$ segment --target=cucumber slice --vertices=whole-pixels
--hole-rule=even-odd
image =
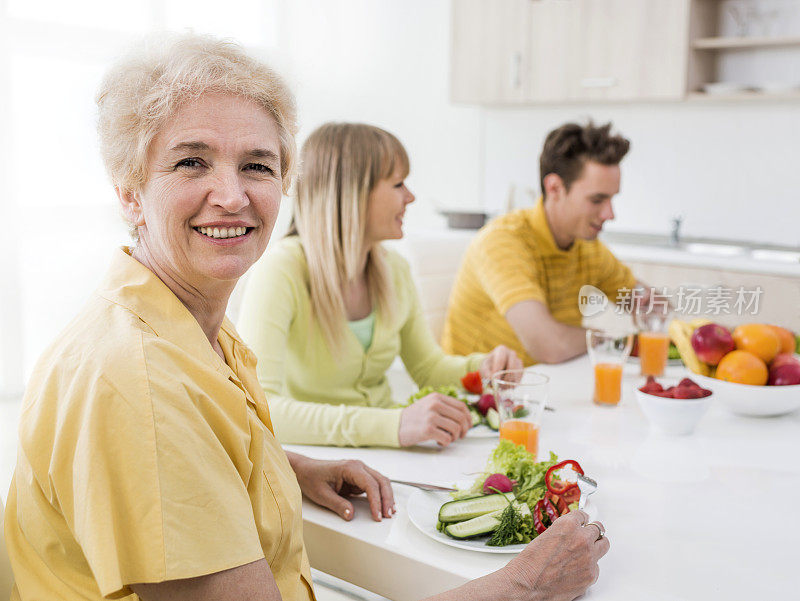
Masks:
[[[487,411],[486,420],[489,427],[495,431],[499,430],[500,423],[499,414],[495,409],[491,408]]]
[[[471,519],[498,510],[503,509],[511,502],[515,499],[513,491],[507,493],[486,495],[444,503],[440,508],[438,518],[440,522],[449,523],[459,522]]]
[[[500,516],[505,509],[501,509],[464,521],[448,524],[444,527],[443,532],[450,537],[457,539],[465,539],[488,534],[494,531],[499,525]]]
[[[448,524],[444,527],[443,532],[452,538],[461,539],[466,539],[488,534],[494,531],[499,525],[501,516],[505,508],[503,508],[481,516],[457,523]],[[524,516],[532,514],[526,503],[521,504],[515,501],[513,504],[520,512]]]
[[[482,416],[478,410],[470,406],[469,410],[471,415],[472,421],[472,428],[480,424],[482,420]]]

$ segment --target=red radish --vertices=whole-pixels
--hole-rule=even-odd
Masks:
[[[496,401],[494,395],[489,393],[487,393],[482,395],[477,403],[476,407],[479,412],[484,416],[486,415],[489,409],[493,409],[497,410]]]
[[[488,476],[483,485],[483,492],[486,494],[490,494],[512,492],[515,481],[508,478],[505,474],[500,473],[496,473]]]
[[[732,334],[727,329],[720,325],[711,323],[701,326],[694,331],[691,337],[691,345],[699,360],[710,365],[717,365],[724,356],[735,349],[735,343]]]

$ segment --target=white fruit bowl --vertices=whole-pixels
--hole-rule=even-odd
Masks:
[[[747,416],[767,417],[784,415],[800,409],[800,385],[776,386],[758,386],[734,383],[690,373],[691,378],[705,388],[711,389],[722,405],[735,414]]]
[[[635,391],[637,402],[653,428],[661,433],[669,435],[688,435],[693,432],[697,424],[709,408],[711,401],[716,395],[714,390],[700,381],[692,373],[691,378],[704,388],[712,390],[712,394],[706,397],[697,399],[679,399],[665,398],[645,393],[637,389]],[[678,381],[656,379],[665,389],[671,386],[676,385]]]

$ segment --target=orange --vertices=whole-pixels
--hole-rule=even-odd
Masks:
[[[778,335],[780,343],[780,348],[779,353],[794,353],[796,343],[794,334],[785,328],[778,326],[770,325],[769,328]]]
[[[733,338],[737,349],[750,352],[758,357],[766,363],[771,362],[781,349],[781,340],[778,335],[774,332],[773,327],[763,324],[750,323],[737,326],[733,332]]]
[[[741,350],[734,350],[724,356],[717,367],[715,377],[725,381],[743,384],[758,385],[766,385],[768,378],[768,370],[765,362],[753,353]]]

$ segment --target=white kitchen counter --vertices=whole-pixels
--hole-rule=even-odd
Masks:
[[[793,262],[754,258],[748,253],[725,256],[719,256],[690,252],[685,249],[622,243],[603,241],[617,258],[623,262],[634,261],[682,266],[721,269],[731,271],[800,277],[800,261]]]
[[[589,361],[584,357],[562,365],[535,367],[551,376],[553,413],[545,414],[540,443],[540,456],[552,449],[563,459],[576,458],[600,486],[592,500],[611,540],[611,551],[601,562],[601,577],[585,598],[597,600],[636,601],[791,598],[798,593],[794,576],[799,556],[800,524],[793,507],[800,495],[800,412],[778,418],[759,419],[734,416],[715,403],[692,436],[669,438],[651,433],[632,393],[641,380],[634,365],[626,367],[622,404],[615,408],[596,407],[590,401],[591,378]],[[510,557],[473,552],[442,545],[418,532],[405,515],[405,504],[413,489],[394,486],[399,513],[392,519],[374,523],[363,500],[356,501],[356,517],[349,523],[307,501],[304,505],[305,537],[312,566],[395,600],[418,599],[503,567]],[[465,439],[446,449],[422,447],[406,450],[290,446],[286,448],[318,458],[358,458],[393,478],[449,484],[481,469],[496,440]],[[683,369],[673,368],[670,376],[683,374]],[[400,399],[408,390],[395,390]]]

